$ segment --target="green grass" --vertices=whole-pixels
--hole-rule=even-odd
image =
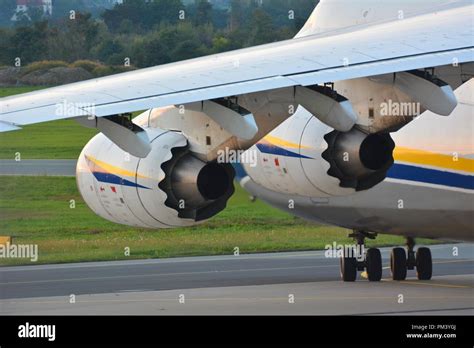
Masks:
[[[45,87],[40,86],[36,87],[26,86],[22,86],[18,87],[6,87],[0,88],[0,97],[5,97],[23,93],[26,93],[45,88]]]
[[[40,254],[38,263],[49,263],[170,257],[204,255],[232,254],[234,247],[239,247],[241,253],[323,249],[325,245],[336,241],[340,243],[351,243],[346,230],[334,227],[314,225],[277,210],[259,201],[250,204],[247,194],[239,187],[226,210],[201,226],[168,230],[151,230],[132,228],[111,223],[98,217],[86,206],[77,190],[74,178],[48,177],[0,177],[0,234],[13,236],[15,244],[38,244]],[[392,236],[379,236],[375,242],[369,241],[368,245],[403,245],[403,238]],[[29,264],[30,260],[20,259],[0,259],[0,264]],[[130,258],[123,255],[126,247],[130,247],[131,253]],[[76,200],[76,208],[70,209],[70,199]]]
[[[26,126],[22,130],[3,133],[0,136],[0,159],[15,159],[16,153],[20,153],[22,159],[77,159],[84,145],[98,132],[94,129],[90,129],[79,125],[76,121],[70,120],[63,120],[59,121],[49,122]],[[2,97],[29,92],[40,89],[39,87],[14,87],[12,88],[0,88],[0,97]]]

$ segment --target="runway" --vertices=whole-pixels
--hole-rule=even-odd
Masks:
[[[323,251],[166,259],[35,266],[7,267],[0,268],[0,315],[67,315],[71,314],[88,315],[106,314],[161,315],[322,315],[388,314],[409,315],[474,315],[474,246],[470,244],[433,245],[434,276],[431,281],[416,281],[414,271],[409,271],[409,279],[402,282],[395,282],[389,279],[388,260],[389,248],[381,249],[384,260],[384,280],[378,283],[372,283],[360,277],[356,283],[344,283],[339,280],[339,260],[325,257]],[[458,255],[452,254],[456,247]]]
[[[75,176],[76,160],[23,160],[19,161],[2,159],[4,160],[0,160],[0,175],[13,175],[50,176]]]

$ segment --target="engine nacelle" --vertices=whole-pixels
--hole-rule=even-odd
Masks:
[[[347,132],[339,132],[321,122],[308,113],[304,115],[296,115],[284,123],[273,133],[271,137],[267,137],[249,151],[257,151],[257,166],[252,166],[244,163],[244,168],[255,182],[271,190],[315,198],[320,197],[343,196],[350,195],[358,191],[369,189],[384,180],[388,170],[393,163],[393,152],[395,145],[388,133],[367,134],[356,127]]]
[[[224,209],[228,200],[234,192],[233,182],[234,172],[232,166],[225,164],[207,163],[193,156],[189,150],[187,138],[181,133],[149,127],[146,131],[150,140],[152,149],[146,158],[138,158],[127,154],[101,133],[96,136],[84,147],[78,161],[76,178],[79,190],[87,205],[98,215],[108,220],[122,224],[150,228],[169,228],[195,225],[215,215]]]
[[[322,153],[322,157],[330,164],[328,174],[340,180],[340,186],[354,189],[358,191],[370,189],[385,179],[388,170],[394,162],[393,155],[395,144],[388,133],[380,133],[368,134],[354,127],[351,131],[347,132],[334,131],[328,134],[324,137],[329,147]]]
[[[388,133],[367,134],[356,127],[347,132],[341,132],[328,128],[315,120],[311,120],[305,128],[301,141],[301,154],[306,157],[301,160],[303,169],[310,182],[320,190],[330,195],[337,196],[350,194],[359,191],[370,189],[385,179],[387,172],[394,162],[393,155],[395,144]]]

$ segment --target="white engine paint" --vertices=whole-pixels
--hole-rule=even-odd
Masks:
[[[157,185],[164,179],[164,173],[161,168],[161,164],[171,159],[171,148],[187,146],[187,139],[179,133],[160,130],[159,128],[147,128],[147,133],[151,140],[152,150],[146,158],[140,159],[124,152],[102,134],[96,135],[85,147],[80,155],[77,167],[77,179],[78,187],[85,201],[92,210],[102,217],[113,222],[139,227],[158,228],[166,228],[196,225],[195,221],[179,218],[178,212],[164,205],[167,196]],[[118,178],[119,182],[114,182],[114,177]],[[103,176],[98,178],[94,174]]]

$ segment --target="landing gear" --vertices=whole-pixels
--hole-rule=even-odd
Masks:
[[[369,281],[380,281],[382,277],[382,260],[380,250],[376,248],[371,248],[367,251],[366,258],[366,265],[367,273]]]
[[[382,276],[382,260],[380,250],[376,248],[370,248],[365,253],[365,238],[374,239],[377,234],[361,231],[354,231],[349,237],[354,238],[357,242],[358,248],[355,250],[345,250],[343,256],[340,260],[341,275],[342,281],[355,281],[357,276],[357,271],[362,271],[366,270],[369,281],[380,281]]]
[[[342,280],[348,282],[352,282],[356,280],[357,274],[357,259],[351,255],[344,255],[344,257],[340,258],[340,266],[341,276]]]
[[[375,248],[371,248],[365,251],[365,238],[375,239],[378,234],[362,231],[354,231],[348,236],[353,238],[357,243],[357,247],[352,249],[344,250],[344,254],[340,261],[340,271],[342,280],[350,282],[355,281],[357,277],[357,271],[366,271],[367,277],[369,281],[380,281],[382,277],[382,257],[379,249]],[[425,247],[419,247],[415,254],[415,240],[407,236],[406,249],[398,247],[392,249],[390,257],[390,267],[393,280],[400,281],[405,280],[407,276],[407,271],[416,269],[416,273],[419,280],[430,280],[432,276],[432,258],[430,249]]]
[[[416,255],[414,251],[415,243],[414,238],[408,237],[407,240],[407,253],[403,248],[397,247],[392,250],[390,260],[390,266],[392,275],[392,279],[398,281],[406,279],[407,274],[407,270],[414,270],[416,267],[417,276],[419,280],[429,280],[432,276],[432,258],[430,249],[425,247],[418,248]]]
[[[423,248],[418,248],[416,255],[416,264],[417,276],[419,280],[430,280],[432,276],[432,258],[430,249],[425,247],[421,247]]]
[[[392,249],[390,260],[390,267],[392,275],[392,280],[405,280],[407,273],[407,259],[405,250],[400,247]]]

